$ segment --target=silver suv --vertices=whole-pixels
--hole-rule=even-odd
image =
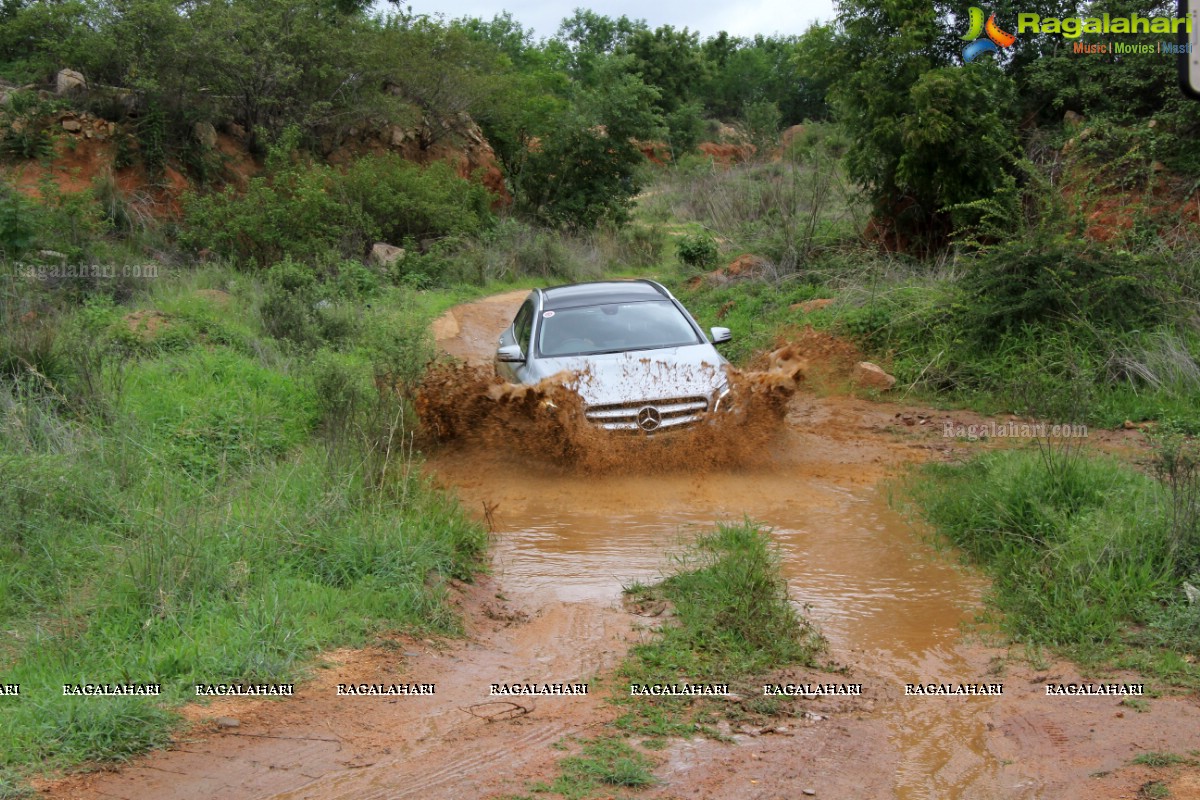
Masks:
[[[713,346],[731,340],[729,328],[713,327],[711,343],[695,320],[664,286],[649,280],[582,283],[532,291],[500,338],[495,358],[495,374],[513,383],[533,384],[564,371],[576,375],[574,388],[583,398],[587,420],[605,429],[652,432],[690,424],[717,410],[729,391],[725,360]]]

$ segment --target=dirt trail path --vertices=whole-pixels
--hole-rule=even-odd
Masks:
[[[495,522],[494,576],[459,593],[470,636],[458,642],[403,641],[395,649],[340,652],[287,702],[228,701],[188,711],[195,719],[237,718],[237,728],[206,721],[167,752],[153,754],[118,772],[67,779],[47,788],[47,797],[130,800],[411,798],[478,798],[527,793],[527,781],[552,777],[563,737],[592,735],[613,717],[598,696],[540,698],[529,712],[510,720],[485,721],[468,712],[472,705],[496,700],[487,693],[493,682],[584,682],[613,665],[640,634],[640,620],[618,606],[621,584],[658,577],[672,546],[715,522],[749,516],[773,527],[793,593],[829,638],[834,659],[849,667],[849,675],[792,674],[779,680],[863,683],[863,697],[847,701],[796,700],[791,718],[771,732],[731,730],[733,742],[677,741],[661,756],[658,787],[637,796],[656,798],[884,798],[1134,798],[1150,780],[1167,780],[1173,798],[1200,798],[1200,774],[1129,765],[1134,756],[1153,750],[1183,754],[1200,748],[1200,705],[1194,697],[1158,697],[1139,710],[1110,699],[1048,699],[1044,684],[1082,680],[1070,665],[1050,664],[1041,669],[1005,660],[1003,651],[965,642],[960,627],[978,610],[983,582],[929,547],[889,505],[881,483],[906,463],[953,456],[958,445],[940,435],[946,414],[908,406],[803,394],[792,400],[786,426],[761,464],[736,470],[587,476],[494,449],[445,448],[429,462],[439,482],[458,491],[468,508],[489,507]],[[515,292],[453,309],[433,325],[441,349],[463,359],[485,362],[525,292]],[[437,683],[436,695],[395,699],[336,696],[337,683]],[[1000,697],[905,697],[904,683],[1004,683]],[[1135,433],[1098,436],[1109,446],[1131,445]],[[981,421],[955,412],[953,422]]]

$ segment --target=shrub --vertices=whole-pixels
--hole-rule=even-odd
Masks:
[[[718,258],[718,247],[714,239],[706,234],[689,234],[681,237],[677,243],[676,250],[680,261],[691,267],[699,269],[710,269],[715,266]]]
[[[990,343],[1027,325],[1059,325],[1070,320],[1113,329],[1130,329],[1156,322],[1162,313],[1157,291],[1162,268],[1129,253],[1105,251],[1081,241],[1042,238],[1031,241],[1019,241],[994,247],[981,256],[962,281],[966,294],[963,322],[967,331],[979,342]]]
[[[656,226],[638,225],[630,225],[613,232],[616,238],[617,248],[616,257],[624,265],[634,267],[649,267],[657,265],[661,259],[664,247],[664,235],[662,229]]]
[[[287,165],[265,177],[251,179],[245,193],[240,195],[232,189],[204,196],[191,196],[185,203],[187,223],[183,243],[197,249],[205,247],[252,267],[272,264],[284,258],[362,257],[371,243],[380,240],[398,242],[410,239],[418,241],[478,232],[492,223],[488,193],[484,188],[458,177],[448,165],[439,163],[422,168],[393,154],[361,158],[344,173],[332,167],[314,164]]]
[[[314,308],[316,300],[316,277],[311,269],[286,258],[267,272],[267,287],[259,310],[264,329],[274,338],[289,341],[304,348],[315,345],[319,337]]]
[[[310,374],[318,409],[324,424],[328,426],[343,424],[368,405],[375,395],[368,368],[355,358],[323,348],[315,354],[311,363]]]
[[[7,113],[0,132],[0,151],[9,158],[21,160],[49,157],[53,152],[53,140],[50,129],[54,121],[54,113],[59,107],[55,101],[41,100],[35,92],[17,91],[9,95]]]
[[[394,153],[363,158],[353,163],[338,184],[347,201],[362,210],[366,218],[376,225],[383,240],[395,242],[475,234],[492,223],[490,194],[482,185],[460,178],[449,164],[439,161],[422,168]]]

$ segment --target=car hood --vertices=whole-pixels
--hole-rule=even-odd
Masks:
[[[696,396],[710,397],[728,382],[724,367],[727,363],[710,344],[682,347],[536,360],[528,377],[532,383],[565,371],[579,376],[574,388],[589,406]]]

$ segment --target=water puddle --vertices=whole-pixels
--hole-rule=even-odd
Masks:
[[[827,442],[820,446],[801,432],[789,432],[778,449],[787,455],[758,467],[738,470],[595,476],[492,452],[446,451],[430,464],[445,483],[454,485],[467,502],[492,506],[498,530],[494,545],[495,569],[505,590],[543,602],[568,601],[616,602],[625,584],[655,580],[670,568],[669,556],[688,539],[718,522],[749,518],[773,529],[793,597],[828,638],[835,658],[855,668],[855,680],[876,684],[885,698],[883,713],[900,756],[894,796],[907,799],[1024,795],[1003,786],[1002,766],[987,749],[985,717],[991,698],[904,697],[904,683],[987,683],[986,665],[961,646],[961,623],[972,618],[983,584],[920,539],[875,486],[882,473],[877,454],[854,452]]]

